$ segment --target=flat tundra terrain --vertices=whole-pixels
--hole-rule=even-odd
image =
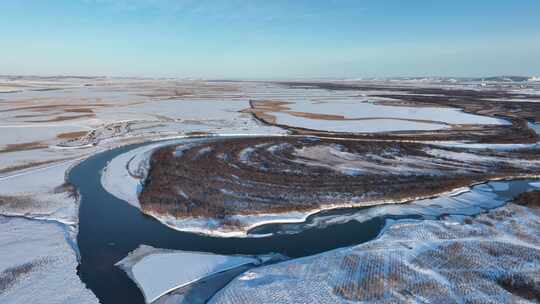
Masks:
[[[82,224],[81,203],[92,204],[80,196],[80,188],[70,183],[69,174],[76,167],[108,151],[123,149],[101,168],[93,168],[100,177],[101,198],[115,198],[175,230],[180,235],[197,239],[214,253],[228,247],[225,236],[250,239],[250,231],[262,225],[288,223],[324,229],[346,217],[339,210],[349,207],[347,223],[375,210],[412,210],[426,199],[446,198],[440,202],[452,202],[453,214],[428,219],[417,209],[417,220],[388,220],[375,239],[311,256],[298,259],[262,261],[260,251],[232,254],[185,253],[181,245],[161,243],[129,245],[175,256],[172,270],[182,258],[195,262],[203,255],[207,260],[193,276],[172,274],[160,281],[146,275],[147,264],[132,274],[140,286],[121,276],[134,291],[142,285],[147,302],[180,303],[198,298],[213,303],[286,303],[311,302],[327,303],[372,301],[495,302],[534,302],[538,299],[539,258],[537,193],[528,191],[539,187],[532,181],[505,197],[500,190],[471,190],[472,186],[496,179],[502,188],[512,180],[540,178],[540,83],[535,79],[481,81],[477,79],[399,79],[352,81],[300,81],[274,82],[88,77],[44,77],[0,76],[0,224],[4,231],[0,236],[0,303],[31,303],[46,299],[56,303],[98,303],[105,295],[94,283],[136,248],[116,248],[115,242],[101,249],[104,261],[88,278],[76,271],[88,254],[79,250],[78,237]],[[212,290],[191,286],[190,279],[221,276]],[[491,208],[483,201],[474,206],[474,197],[463,203],[457,195],[466,192],[499,203]],[[232,260],[237,267],[235,275],[224,279],[220,272]],[[190,297],[184,297],[181,290],[190,290]],[[142,293],[133,296],[142,301]]]

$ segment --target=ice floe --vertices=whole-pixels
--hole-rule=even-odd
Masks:
[[[116,264],[127,272],[130,277],[134,280],[142,291],[147,303],[151,303],[167,293],[187,286],[214,275],[247,265],[256,266],[276,257],[271,255],[260,257],[256,256],[224,255],[205,253],[178,251],[163,249],[158,249],[148,246],[143,245]]]

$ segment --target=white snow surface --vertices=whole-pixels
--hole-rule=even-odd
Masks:
[[[173,142],[167,142],[165,143],[159,143],[148,145],[133,149],[114,158],[108,163],[107,167],[103,169],[101,176],[101,182],[105,190],[106,190],[117,198],[123,200],[136,207],[140,208],[138,196],[144,178],[139,178],[131,174],[137,171],[142,174],[148,166],[149,157],[154,149],[155,149]]]
[[[53,304],[66,303],[89,304],[98,303],[98,299],[84,285],[76,274],[77,258],[71,239],[74,232],[71,228],[54,222],[38,221],[19,218],[0,216],[0,279],[0,303],[34,303]]]
[[[56,220],[68,225],[76,225],[78,221],[78,202],[65,191],[56,191],[56,189],[65,183],[65,173],[72,165],[76,163],[75,159],[21,172],[4,177],[0,177],[0,194],[4,196],[13,197],[15,201],[0,204],[0,214],[22,216],[39,219],[43,219]]]
[[[505,157],[489,156],[479,155],[472,153],[464,151],[460,152],[445,150],[435,149],[425,149],[424,151],[428,154],[443,160],[452,160],[473,164],[491,163],[496,164],[503,164],[511,166],[518,168],[538,168],[540,165],[540,161],[536,160],[517,159],[503,158]]]
[[[457,109],[434,107],[411,107],[383,105],[371,103],[366,98],[351,97],[344,99],[304,99],[286,100],[294,102],[286,105],[290,110],[268,113],[277,117],[277,123],[297,127],[335,132],[363,132],[372,133],[377,132],[435,130],[448,128],[452,125],[466,124],[509,125],[507,121],[500,119],[466,113]],[[333,120],[317,119],[294,116],[294,112],[342,116],[348,120]]]
[[[188,285],[211,275],[245,265],[250,264],[260,264],[261,260],[251,256],[229,256],[206,253],[189,252],[157,249],[145,245],[141,246],[121,261],[116,264],[122,267],[137,284],[142,291],[147,303],[151,303],[163,295],[171,291]]]
[[[270,113],[277,118],[277,123],[289,126],[315,130],[321,130],[330,132],[359,133],[373,133],[382,132],[405,131],[422,131],[448,129],[449,125],[424,122],[420,122],[394,119],[376,119],[354,120],[327,120],[315,119],[293,116],[286,113],[276,112]]]
[[[249,270],[235,279],[213,297],[209,303],[260,304],[319,303],[531,303],[517,294],[513,294],[503,287],[499,280],[508,280],[516,282],[527,282],[533,286],[538,286],[540,266],[540,224],[540,212],[524,207],[511,204],[475,218],[415,221],[398,221],[387,226],[377,239],[360,245],[332,250],[324,253]]]
[[[31,142],[42,141],[55,140],[57,135],[63,133],[83,131],[89,131],[91,128],[80,125],[70,124],[13,124],[9,125],[0,125],[0,132],[2,135],[0,138],[0,145],[15,144],[19,144]]]
[[[508,151],[524,149],[540,149],[540,143],[522,144],[504,144],[476,143],[472,143],[456,141],[439,141],[437,142],[432,142],[428,143],[436,146],[449,147],[464,148],[468,149],[489,150]]]

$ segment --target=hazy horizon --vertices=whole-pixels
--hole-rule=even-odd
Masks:
[[[434,2],[425,0],[404,4],[400,1],[357,1],[345,0],[323,1],[256,1],[234,0],[229,1],[159,0],[61,0],[52,2],[43,0],[19,1],[7,0],[0,3],[3,47],[0,51],[0,75],[60,76],[65,75],[123,77],[226,79],[331,79],[385,77],[484,77],[502,75],[536,76],[540,74],[539,2],[530,0],[508,1],[470,1]]]
[[[241,78],[237,77],[219,78],[192,77],[186,76],[134,76],[126,75],[122,76],[112,75],[99,75],[51,74],[0,74],[0,77],[19,78],[17,77],[26,78],[83,78],[94,79],[98,78],[125,79],[157,80],[164,79],[194,81],[198,80],[205,81],[247,81],[259,82],[270,81],[331,81],[354,81],[399,80],[413,80],[430,79],[435,80],[439,79],[446,80],[468,80],[472,79],[476,80],[493,78],[516,77],[527,77],[535,82],[540,76],[534,74],[526,75],[493,75],[471,76],[455,76],[425,75],[393,76],[368,77],[370,76],[360,77],[321,77],[271,78]]]

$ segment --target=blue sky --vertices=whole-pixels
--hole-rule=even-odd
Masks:
[[[478,76],[507,74],[540,75],[540,0],[444,0],[326,0],[250,0],[1,0],[0,8],[0,74],[77,75],[273,79],[329,77],[338,78],[410,76]]]

